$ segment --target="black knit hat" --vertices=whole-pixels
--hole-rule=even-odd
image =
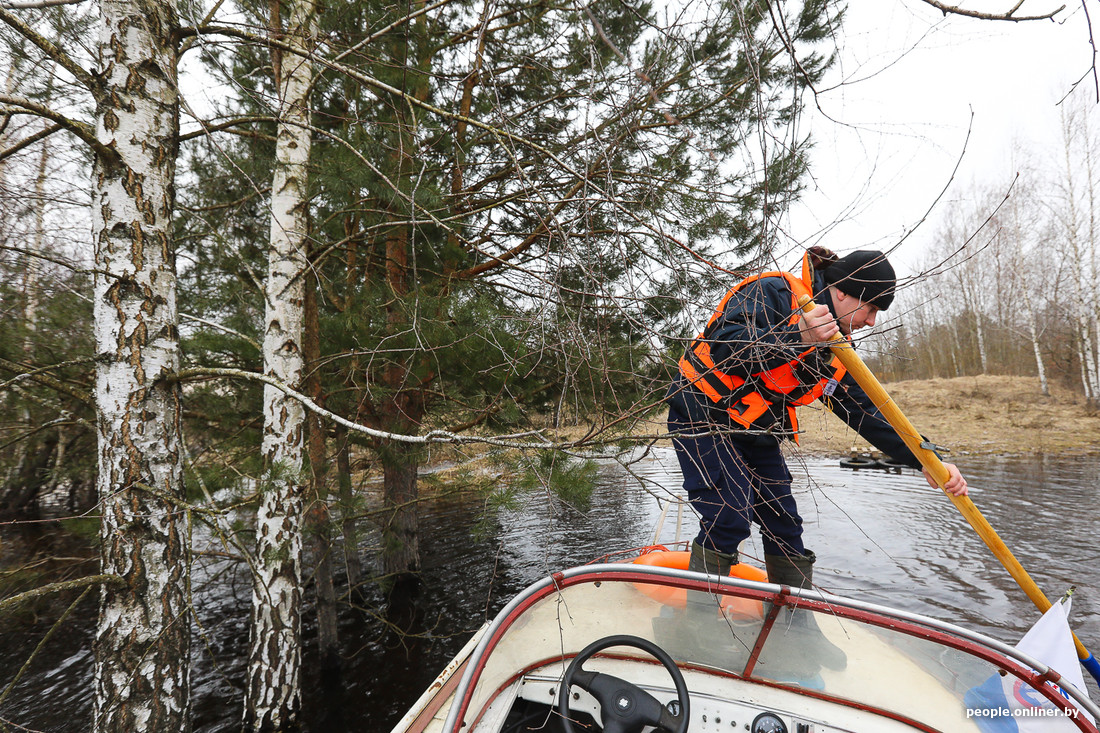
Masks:
[[[885,310],[889,307],[893,300],[896,286],[896,278],[894,270],[882,252],[871,250],[858,250],[838,259],[823,270],[826,283],[834,286],[846,294]]]

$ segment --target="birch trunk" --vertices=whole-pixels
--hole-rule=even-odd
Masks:
[[[169,379],[179,368],[175,262],[171,226],[174,204],[174,174],[178,151],[177,16],[175,3],[138,0],[100,0],[101,22],[98,41],[100,87],[96,96],[96,136],[102,147],[93,164],[93,234],[95,250],[94,316],[97,354],[96,387],[102,572],[122,578],[121,584],[104,586],[95,641],[94,722],[95,731],[189,731],[189,624],[187,602],[189,559],[178,506],[171,499],[183,496],[179,388]]]
[[[977,344],[981,374],[988,374],[988,361],[982,312],[975,307],[974,313]]]
[[[256,525],[257,541],[245,725],[258,732],[296,729],[300,707],[303,488],[302,484],[304,413],[301,404],[268,385],[264,391],[263,452],[268,473],[261,496]],[[312,84],[312,65],[308,56],[316,34],[316,8],[311,0],[290,0],[285,41],[299,52],[276,58],[276,80],[279,86],[278,127],[271,204],[272,212],[266,292],[264,351],[265,373],[298,389],[303,375],[302,333],[306,240],[308,228],[307,169],[311,147],[309,91]]]
[[[1045,396],[1049,396],[1050,392],[1044,365],[1036,320],[1033,313],[1029,317],[1030,336],[1037,367],[1037,373],[1040,381],[1041,393]]]
[[[1030,290],[1030,283],[1025,281],[1017,286],[1022,298],[1024,316],[1028,325],[1028,333],[1036,363],[1037,373],[1040,382],[1041,392],[1045,397],[1050,395],[1049,387],[1042,355],[1039,324]],[[1013,269],[1020,269],[1018,259],[1013,262]]]
[[[1032,234],[1043,230],[1034,213],[1038,208],[1035,191],[1028,186],[1023,188],[1020,195],[1011,197],[1009,208],[1010,243],[1006,254],[1008,261],[1006,266],[997,268],[998,276],[1004,275],[1011,279],[1003,286],[997,288],[997,293],[1018,292],[1021,296],[1023,315],[1027,324],[1028,336],[1035,361],[1042,395],[1050,397],[1050,391],[1042,351],[1041,337],[1043,330],[1040,325],[1032,292],[1043,287],[1034,277],[1034,268],[1029,266],[1032,258],[1038,258],[1049,245],[1041,235],[1036,241]]]

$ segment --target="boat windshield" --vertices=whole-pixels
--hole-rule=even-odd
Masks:
[[[913,721],[940,731],[980,730],[978,719],[1011,716],[1043,717],[1042,731],[1095,730],[1077,720],[1078,706],[1060,697],[1056,703],[1026,681],[1047,688],[1022,663],[1009,657],[1010,647],[957,627],[871,605],[810,594],[795,614],[787,604],[773,610],[779,586],[727,579],[706,593],[698,575],[664,568],[641,568],[631,565],[599,565],[558,574],[516,598],[488,630],[464,677],[460,693],[465,720],[473,720],[492,697],[522,674],[536,669],[561,675],[567,662],[588,644],[608,636],[626,634],[652,641],[671,655],[680,667],[696,674],[761,682],[766,685],[808,691],[820,698],[841,701],[903,721]],[[830,669],[819,656],[821,636],[844,653],[843,670]],[[651,659],[645,652],[617,646],[605,653],[625,658]]]

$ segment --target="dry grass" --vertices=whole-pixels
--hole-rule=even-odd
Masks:
[[[910,380],[884,385],[892,398],[918,430],[934,442],[949,449],[946,457],[979,454],[1077,454],[1100,453],[1100,416],[1078,393],[1053,385],[1050,397],[1041,394],[1038,379],[1000,376],[979,376],[950,379]],[[845,455],[853,445],[866,449],[867,443],[818,403],[800,410],[801,451],[821,455]]]

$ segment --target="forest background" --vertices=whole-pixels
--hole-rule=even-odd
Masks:
[[[185,730],[189,726],[192,571],[212,551],[235,559],[253,590],[247,679],[241,681],[245,728],[293,731],[301,712],[301,614],[307,593],[317,616],[321,665],[339,674],[338,607],[377,583],[393,596],[415,594],[419,565],[417,506],[428,461],[480,459],[447,477],[448,485],[482,493],[488,511],[525,490],[544,489],[548,500],[583,504],[594,457],[629,461],[637,447],[662,438],[649,430],[680,351],[732,280],[791,260],[806,244],[787,235],[782,218],[806,186],[811,138],[800,124],[842,41],[843,6],[835,1],[583,4],[486,0],[318,5],[308,0],[214,3],[131,0],[5,0],[0,6],[3,88],[0,99],[0,521],[53,537],[84,538],[97,557],[6,559],[0,612],[28,611],[52,620],[99,594],[91,728]],[[919,274],[904,283],[891,319],[863,349],[883,378],[1005,374],[1077,392],[1088,410],[1100,399],[1100,343],[1090,305],[1097,298],[1095,85],[1084,84],[1064,103],[1064,135],[1008,185],[981,186],[938,224]],[[1049,22],[1055,8],[980,12],[919,0],[970,20]],[[213,109],[195,109],[186,92],[194,83],[216,91]],[[208,527],[219,547],[192,547],[194,523]]]

